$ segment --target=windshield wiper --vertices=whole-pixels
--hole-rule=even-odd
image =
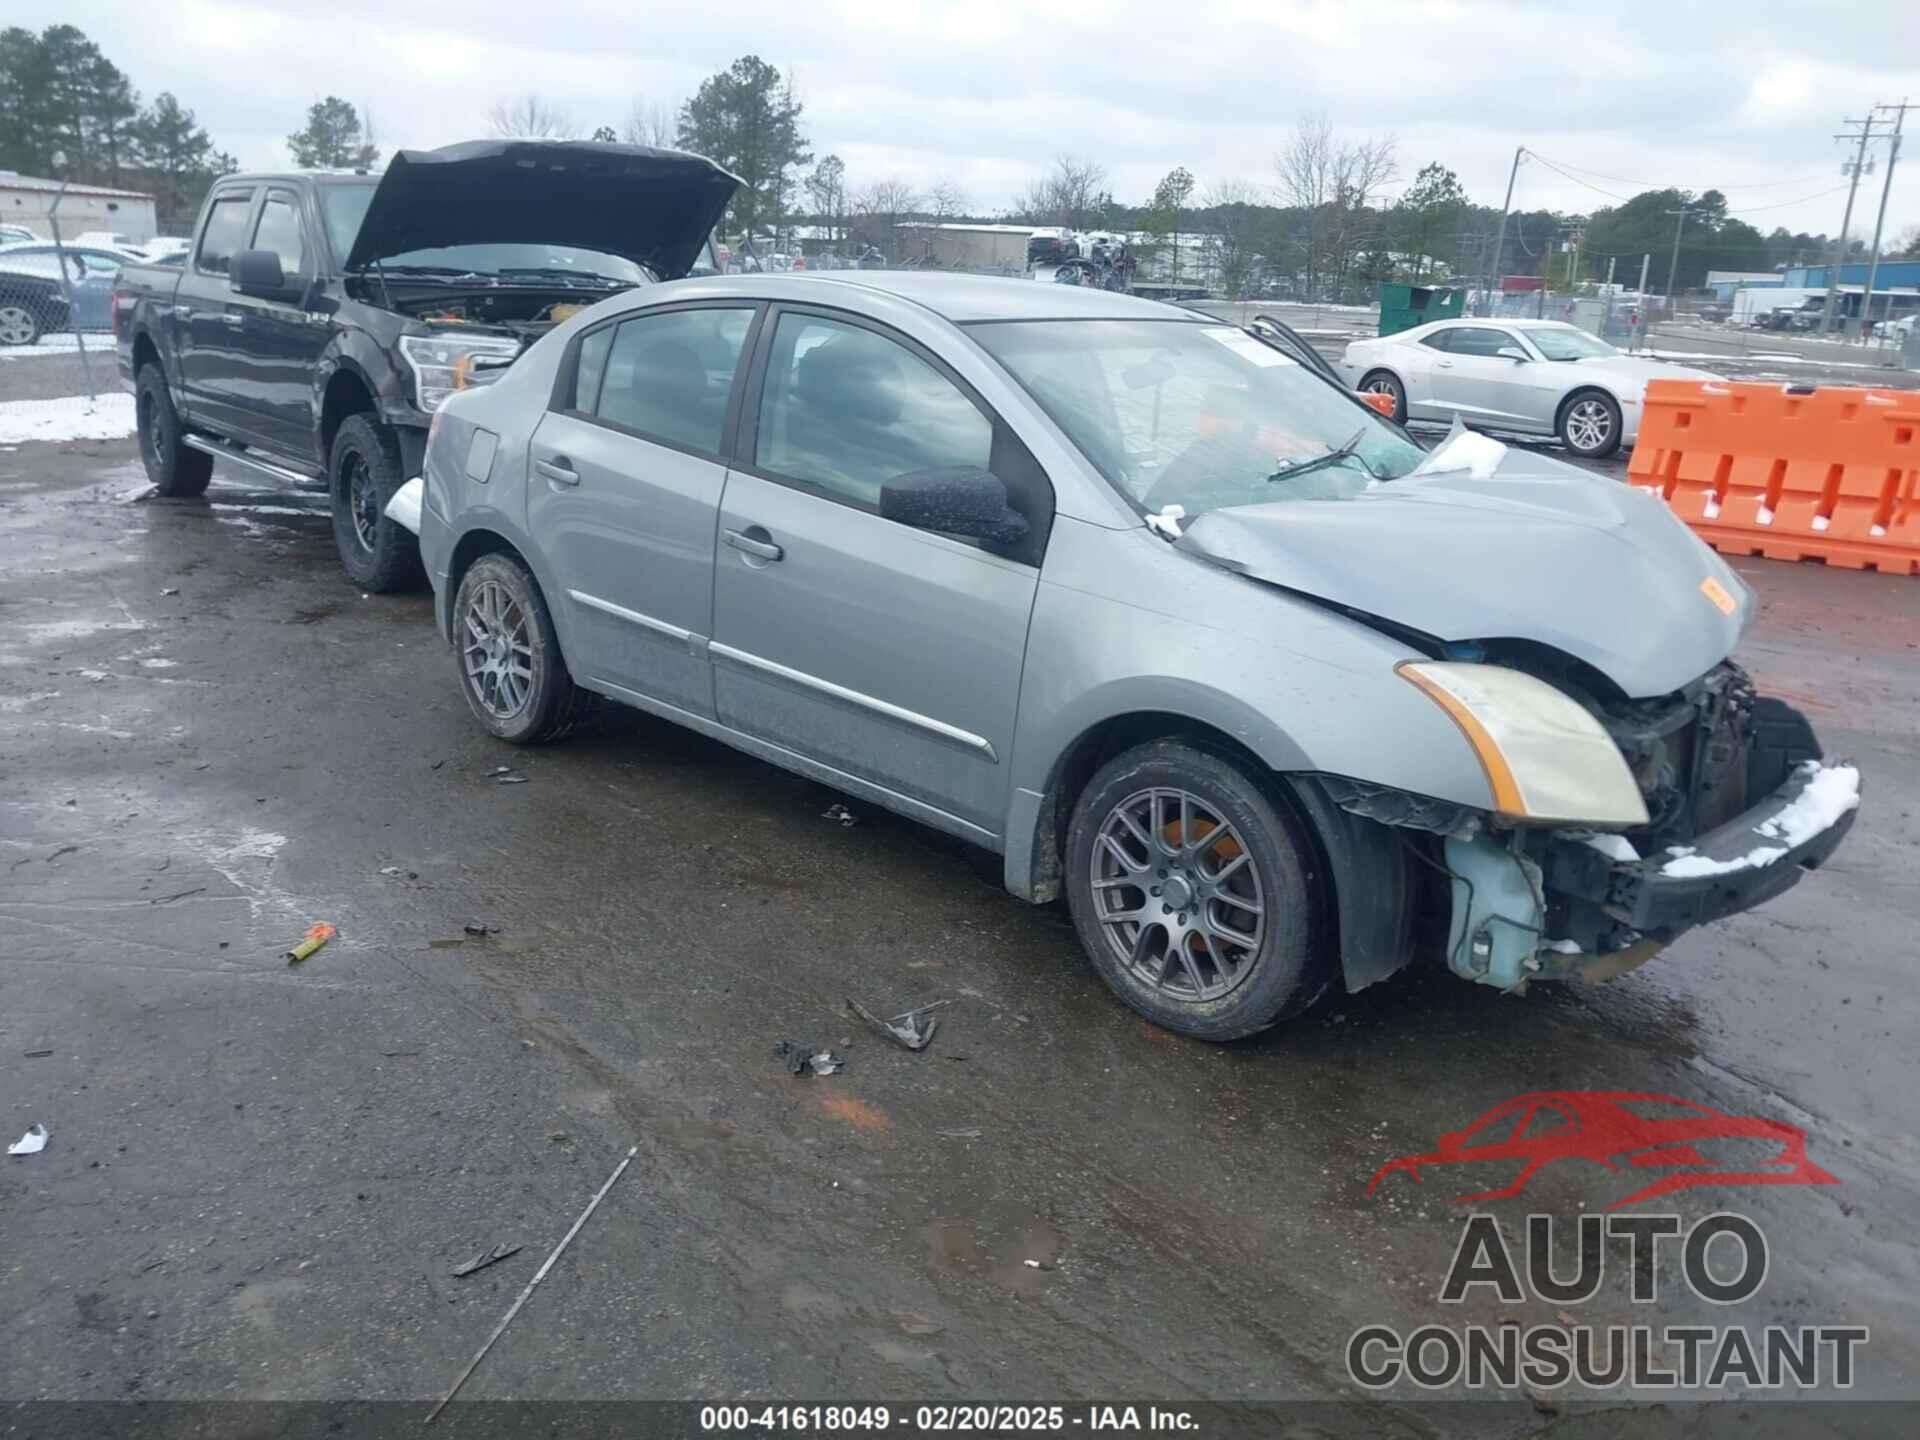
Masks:
[[[463,280],[478,280],[491,282],[494,278],[471,270],[454,267],[423,265],[403,265],[383,264],[379,267],[387,274],[400,275],[447,277]]]
[[[502,276],[521,276],[552,277],[596,288],[602,288],[626,285],[631,282],[593,272],[583,272],[555,267],[506,267],[497,272]]]
[[[1323,468],[1349,458],[1356,460],[1372,478],[1380,478],[1378,471],[1362,457],[1357,454],[1358,446],[1368,433],[1368,427],[1363,425],[1348,441],[1322,455],[1289,465],[1267,477],[1269,482],[1291,480],[1311,471]]]

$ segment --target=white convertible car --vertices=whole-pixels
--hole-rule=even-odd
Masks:
[[[1654,378],[1717,378],[1708,372],[1626,354],[1574,325],[1548,321],[1455,320],[1435,322],[1380,338],[1350,343],[1339,367],[1349,386],[1393,396],[1396,420],[1460,420],[1475,427],[1557,435],[1570,451],[1587,458],[1605,457],[1636,437],[1646,382]]]

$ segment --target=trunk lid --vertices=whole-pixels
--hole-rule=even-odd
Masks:
[[[620,256],[641,265],[665,281],[689,272],[740,181],[711,160],[690,153],[619,144],[501,140],[465,142],[436,149],[397,151],[380,180],[344,265],[348,272],[409,251],[454,245],[504,243],[568,245]]]

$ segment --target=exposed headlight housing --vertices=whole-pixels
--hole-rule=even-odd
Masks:
[[[1552,685],[1517,670],[1489,663],[1403,661],[1395,670],[1446,710],[1472,746],[1487,776],[1496,814],[1516,822],[1590,825],[1629,828],[1644,825],[1650,820],[1642,795],[1615,742],[1586,708]]]
[[[474,376],[476,361],[483,358],[509,363],[521,351],[519,341],[508,337],[454,334],[406,335],[399,340],[402,352],[414,372],[417,404],[422,411],[432,415],[451,394],[481,382]]]

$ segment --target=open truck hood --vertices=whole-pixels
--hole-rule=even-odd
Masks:
[[[1343,500],[1306,500],[1214,510],[1187,524],[1178,547],[1238,572],[1451,642],[1528,639],[1575,656],[1608,676],[1631,698],[1667,695],[1727,657],[1751,614],[1750,589],[1655,497],[1541,457],[1510,449],[1490,474],[1454,471],[1419,472]]]
[[[618,144],[501,140],[465,142],[431,150],[403,150],[393,155],[375,192],[344,267],[350,271],[412,250],[464,244],[515,243],[567,245],[617,255],[644,266],[661,280],[687,275],[740,181],[709,159],[689,153]]]

